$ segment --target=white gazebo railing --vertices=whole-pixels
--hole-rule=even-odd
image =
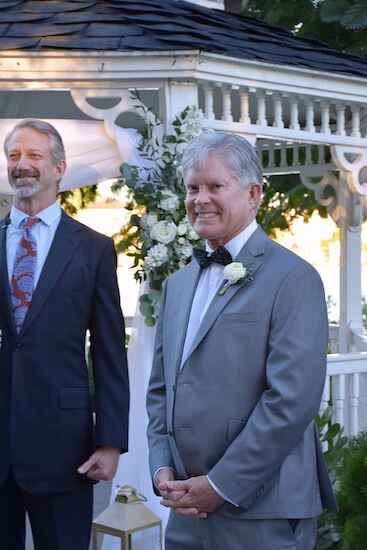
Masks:
[[[327,371],[327,375],[320,409],[321,413],[326,408],[331,400],[333,409],[333,420],[343,426],[344,430],[344,434],[349,436],[357,434],[359,431],[367,429],[367,351],[362,353],[332,354],[328,356]]]

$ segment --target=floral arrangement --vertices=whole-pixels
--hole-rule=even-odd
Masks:
[[[122,229],[117,240],[117,250],[134,258],[135,279],[141,282],[147,280],[149,284],[149,291],[140,297],[140,311],[145,317],[145,321],[148,326],[154,326],[158,313],[163,281],[172,273],[191,261],[193,246],[200,244],[200,238],[191,227],[187,218],[184,204],[185,190],[182,177],[181,162],[182,153],[187,143],[202,131],[201,125],[202,113],[195,107],[187,107],[173,120],[173,131],[169,134],[165,133],[161,138],[154,138],[159,121],[150,122],[148,115],[149,111],[140,101],[136,93],[135,98],[138,102],[136,106],[141,112],[146,123],[146,133],[139,145],[139,154],[142,161],[141,166],[132,166],[125,163],[121,168],[122,180],[113,186],[114,190],[120,189],[124,183],[129,188],[127,209],[131,211],[130,221]]]

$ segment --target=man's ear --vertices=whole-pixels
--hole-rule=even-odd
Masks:
[[[261,197],[262,191],[262,187],[259,183],[255,183],[251,185],[250,190],[250,202],[251,206],[256,207],[259,203]]]
[[[59,182],[62,178],[65,172],[66,168],[66,162],[65,160],[61,160],[57,162],[55,166],[55,173],[57,181]]]

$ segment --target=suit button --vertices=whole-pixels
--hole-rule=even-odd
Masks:
[[[17,352],[21,351],[22,347],[21,344],[18,343],[17,345],[16,343],[15,350]]]
[[[167,431],[168,436],[173,437],[173,432],[170,430]]]

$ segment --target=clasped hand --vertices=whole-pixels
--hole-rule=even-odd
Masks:
[[[157,487],[162,497],[161,504],[172,509],[176,513],[185,516],[191,516],[203,518],[207,517],[207,514],[213,512],[225,502],[211,486],[206,476],[199,476],[190,478],[186,480],[174,480],[174,472],[169,470],[170,474],[167,473],[167,468],[158,473]]]

